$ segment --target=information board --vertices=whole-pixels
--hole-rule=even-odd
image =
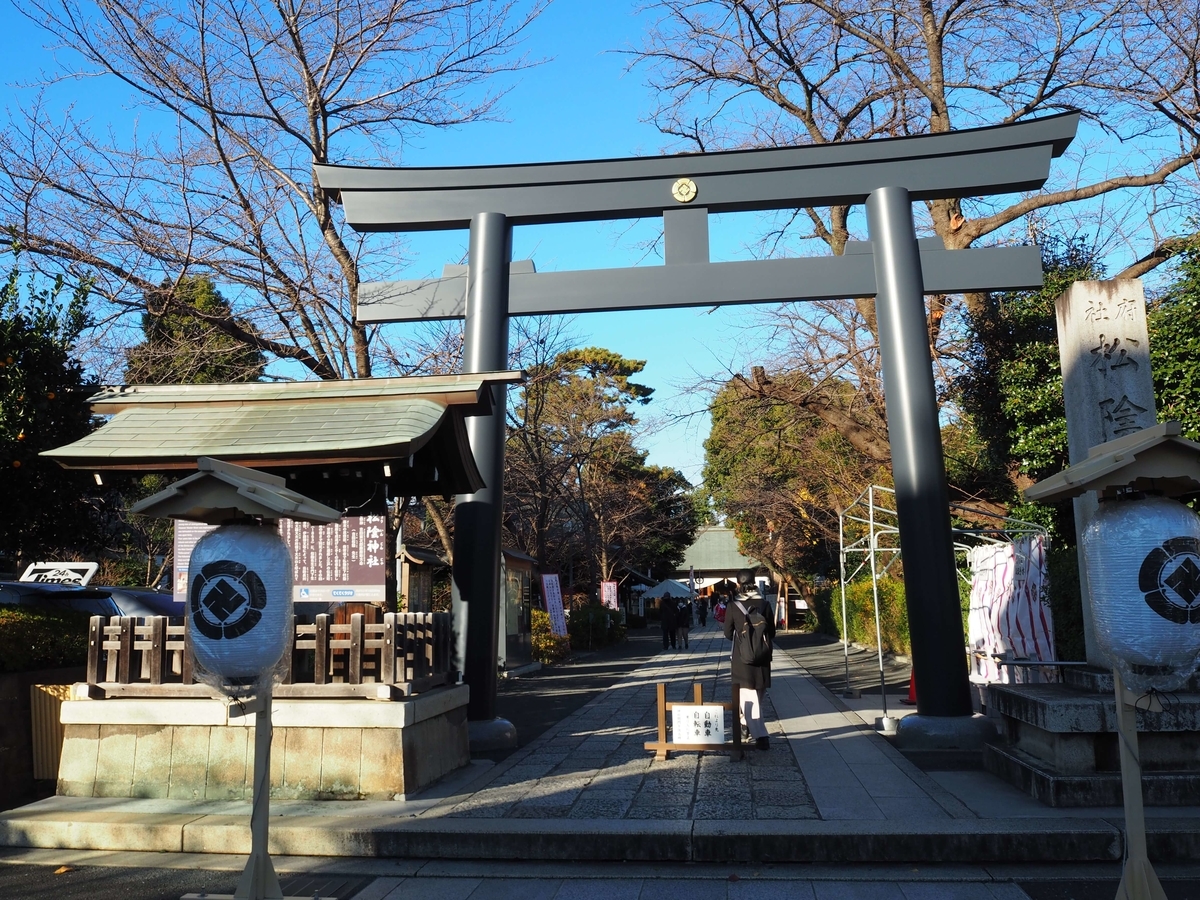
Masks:
[[[603,581],[601,584],[601,601],[603,606],[614,610],[618,610],[618,582],[614,581]]]
[[[671,706],[672,728],[671,742],[679,744],[724,744],[724,707],[718,704],[704,704],[700,705],[676,703]]]
[[[558,574],[542,574],[541,578],[542,584],[542,592],[547,612],[550,618],[551,630],[554,635],[565,637],[568,633],[562,598],[560,582]]]
[[[295,602],[342,602],[346,601],[383,603],[385,599],[385,565],[387,550],[385,518],[377,516],[348,516],[328,525],[318,525],[287,519],[279,520],[280,533],[292,553],[293,565],[293,593]]]
[[[345,517],[329,525],[317,525],[286,519],[279,520],[279,532],[292,555],[293,573],[293,598],[295,602],[315,602],[328,604],[347,601],[381,603],[385,601],[386,530],[384,516]],[[181,603],[186,601],[188,589],[188,567],[192,550],[201,537],[216,527],[177,519],[175,526],[175,562],[174,599]]]

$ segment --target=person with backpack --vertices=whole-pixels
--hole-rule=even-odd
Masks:
[[[762,704],[764,692],[770,685],[770,666],[776,629],[771,607],[758,591],[751,588],[727,606],[724,624],[724,636],[733,642],[731,665],[731,682],[737,690],[739,716],[759,750],[769,750],[768,732],[762,717]]]

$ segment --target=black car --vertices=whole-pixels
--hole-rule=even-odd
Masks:
[[[53,583],[29,582],[0,582],[0,604],[37,607],[44,609],[85,612],[92,615],[145,617],[161,615],[182,615],[182,611],[174,601],[172,595],[143,589],[93,586],[83,587]]]

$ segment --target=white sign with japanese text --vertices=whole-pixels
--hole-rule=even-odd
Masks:
[[[567,636],[567,627],[562,598],[559,576],[555,574],[543,574],[541,578],[542,582],[542,592],[547,612],[550,617],[551,630],[553,634],[562,637]]]
[[[601,584],[601,601],[603,606],[614,610],[618,609],[618,582],[614,581],[603,581]]]
[[[677,744],[724,744],[724,707],[718,704],[692,704],[674,703],[672,707],[672,729],[671,742]]]

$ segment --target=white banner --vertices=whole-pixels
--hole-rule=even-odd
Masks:
[[[562,599],[561,588],[558,574],[541,574],[542,591],[547,613],[549,614],[552,633],[563,638],[568,634]]]
[[[618,610],[618,582],[614,581],[603,581],[601,584],[601,599],[602,605],[610,609]]]
[[[1052,614],[1045,595],[1047,585],[1046,540],[1041,534],[1017,538],[1013,543],[975,547],[968,553],[968,561],[973,572],[968,621],[968,642],[973,654],[971,679],[976,682],[1025,683],[1035,672],[1041,681],[1057,681],[1057,672],[1054,667],[1039,667],[1034,671],[1027,667],[997,665],[994,656],[1033,660],[1051,660],[1055,658]]]

